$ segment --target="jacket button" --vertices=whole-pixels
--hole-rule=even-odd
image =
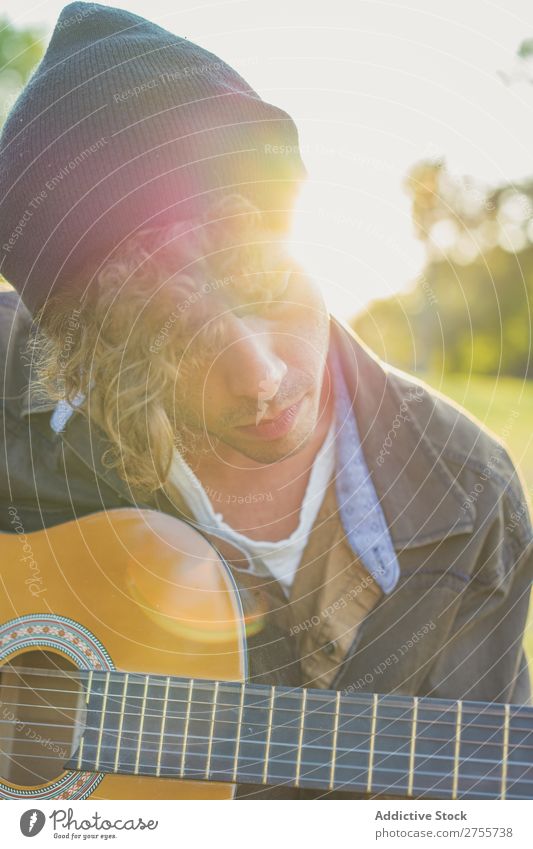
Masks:
[[[336,642],[333,640],[323,646],[322,650],[326,655],[330,656],[334,654],[336,650]]]

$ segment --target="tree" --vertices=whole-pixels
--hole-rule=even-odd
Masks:
[[[40,27],[15,28],[5,17],[0,20],[0,125],[4,121],[10,109],[29,77],[32,71],[40,60],[44,51],[44,32]]]
[[[365,312],[354,319],[354,330],[382,357],[396,366],[413,371],[439,370],[502,374],[533,378],[531,359],[533,286],[533,179],[517,185],[485,186],[468,176],[455,177],[449,173],[443,160],[425,160],[414,165],[405,178],[405,187],[411,198],[414,235],[424,243],[426,258],[424,273],[414,282],[411,290],[392,298],[373,303]]]

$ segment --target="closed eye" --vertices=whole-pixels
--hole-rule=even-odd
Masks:
[[[286,305],[285,297],[289,288],[289,282],[292,274],[291,270],[281,274],[271,275],[267,285],[263,285],[249,286],[246,292],[246,301],[240,303],[233,308],[233,313],[239,317],[251,314],[263,314],[268,315],[276,313],[283,309]]]

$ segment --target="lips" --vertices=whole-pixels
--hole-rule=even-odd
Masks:
[[[277,439],[289,433],[295,422],[298,414],[303,404],[305,395],[299,401],[287,408],[278,416],[274,418],[262,421],[256,425],[241,426],[236,429],[242,433],[263,440],[272,440]]]
[[[296,402],[283,410],[277,415],[266,418],[258,417],[257,424],[262,423],[267,424],[272,423],[279,420],[284,417],[287,413],[296,407],[298,402]]]

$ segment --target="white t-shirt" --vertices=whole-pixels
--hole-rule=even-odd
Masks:
[[[326,489],[335,468],[335,420],[333,419],[331,426],[314,460],[304,498],[301,506],[298,526],[287,539],[276,541],[259,541],[251,539],[235,530],[225,522],[222,513],[215,511],[209,498],[201,483],[192,470],[179,453],[175,452],[169,476],[171,482],[181,494],[198,525],[206,532],[212,532],[236,545],[250,556],[255,575],[272,576],[278,580],[288,597],[296,571],[313,525],[323,500]]]

